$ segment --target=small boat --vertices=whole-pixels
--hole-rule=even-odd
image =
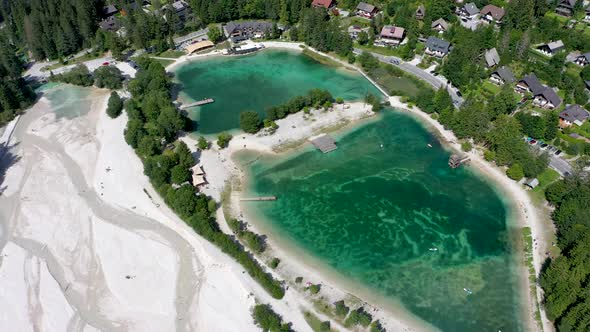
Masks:
[[[430,148],[432,148],[432,145],[429,143],[426,145]]]
[[[472,291],[468,288],[463,288],[463,290],[468,294],[466,295],[471,295],[472,293]]]
[[[433,248],[429,248],[429,251],[433,251],[434,252],[438,251],[438,248],[434,247]]]
[[[385,146],[382,144],[379,146],[382,148]]]

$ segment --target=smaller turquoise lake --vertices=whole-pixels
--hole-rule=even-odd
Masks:
[[[381,94],[373,85],[356,72],[326,66],[304,55],[290,51],[274,50],[265,50],[252,55],[236,57],[216,57],[194,61],[175,70],[176,80],[183,86],[179,98],[186,102],[208,98],[214,98],[214,103],[190,109],[189,116],[198,123],[197,132],[206,135],[239,128],[239,114],[243,111],[256,111],[264,117],[266,108],[284,103],[293,97],[305,94],[310,90],[316,88],[329,90],[335,98],[339,97],[348,100],[362,100],[368,92],[380,97]]]

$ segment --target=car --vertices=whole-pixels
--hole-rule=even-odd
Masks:
[[[534,145],[538,142],[534,139],[533,139],[529,141],[529,142],[530,145]]]
[[[390,59],[390,63],[397,65],[401,64],[399,63],[401,62],[397,59]]]
[[[462,97],[462,95],[460,91],[458,89],[456,93],[458,97]]]
[[[108,66],[109,64],[109,62],[104,62],[103,61],[102,66]]]
[[[560,155],[562,151],[561,150],[557,150],[555,153],[556,156]]]
[[[547,143],[543,143],[542,145],[541,143],[541,148],[544,149],[548,147],[548,144]]]

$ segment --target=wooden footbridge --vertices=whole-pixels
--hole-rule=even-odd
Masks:
[[[463,164],[468,163],[470,160],[471,159],[467,156],[462,156],[454,154],[450,156],[449,161],[448,163],[450,167],[454,169],[459,167]]]
[[[181,105],[179,108],[182,110],[189,108],[203,105],[213,103],[215,99],[209,98],[205,99],[203,99],[199,101],[194,102],[189,104]]]
[[[241,198],[240,201],[273,201],[277,200],[277,197],[275,196],[263,196],[261,197],[255,197],[245,198]]]

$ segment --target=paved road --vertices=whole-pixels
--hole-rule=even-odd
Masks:
[[[405,62],[400,58],[393,56],[387,56],[372,52],[368,52],[382,62],[390,64],[399,68],[411,74],[424,81],[432,86],[436,89],[440,88],[442,86],[446,86],[453,100],[453,103],[458,107],[463,103],[463,99],[457,95],[456,89],[452,88],[451,85],[446,83],[446,81],[416,66],[409,63]],[[361,54],[364,50],[356,48],[353,50],[356,55]]]
[[[550,167],[557,171],[560,175],[564,176],[573,174],[572,173],[572,167],[567,161],[562,158],[551,153],[549,155],[549,167]]]

